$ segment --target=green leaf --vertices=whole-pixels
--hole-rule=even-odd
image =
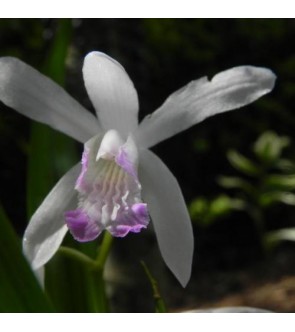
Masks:
[[[249,194],[253,193],[255,190],[255,189],[250,183],[246,181],[241,178],[237,177],[223,176],[219,176],[217,180],[218,184],[224,188],[229,189],[239,189]]]
[[[287,173],[295,173],[295,163],[293,161],[286,159],[279,159],[274,165],[275,168],[282,171],[282,172]]]
[[[65,253],[62,248],[46,265],[46,270],[45,287],[48,294],[57,311],[65,313],[70,312],[93,312],[92,305],[93,301],[92,282],[92,274],[86,263],[87,257],[89,257],[88,264],[96,255],[97,250],[95,242],[83,243],[79,243],[73,239],[70,235],[67,235],[64,244],[72,250],[81,253],[81,257],[84,257],[84,260],[70,257],[69,253]]]
[[[193,221],[196,221],[199,225],[206,226],[210,225],[216,220],[220,218],[225,217],[230,214],[234,210],[242,210],[246,209],[246,204],[242,199],[232,198],[226,195],[222,194],[210,201],[202,197],[199,197],[193,200],[190,205],[189,208],[190,215]]]
[[[31,133],[29,150],[27,172],[27,215],[29,219],[46,196],[54,184],[53,154],[52,147],[52,140],[53,130],[50,128],[42,124],[33,122],[31,125]]]
[[[210,218],[209,217],[209,201],[205,198],[201,197],[197,197],[199,198],[195,198],[190,204],[189,207],[189,211],[192,221],[202,226],[208,226],[211,222]]]
[[[34,275],[22,254],[20,243],[3,209],[0,204],[0,277],[0,312],[53,312],[53,309],[40,287]]]
[[[57,83],[62,86],[65,86],[66,70],[66,63],[69,47],[72,37],[72,19],[59,19],[57,22],[56,32],[47,58],[44,65],[43,73],[50,77]],[[73,139],[57,131],[52,131],[51,135],[53,151],[53,165],[57,178],[61,177],[68,170],[78,161],[77,153],[75,143]]]
[[[98,250],[94,241],[91,243],[79,243],[73,240],[71,236],[68,236],[65,241],[67,246],[62,248],[46,266],[46,289],[52,300],[59,312],[109,312],[109,306],[103,276],[104,266],[108,256],[113,238],[108,232],[105,232]]]
[[[271,174],[264,179],[265,186],[267,186],[271,189],[275,189],[280,190],[287,191],[295,189],[295,176],[294,174],[288,175],[282,174],[284,175],[278,174]]]
[[[290,141],[288,137],[280,136],[279,136],[275,133],[271,131],[267,131],[261,135],[255,143],[253,149],[258,158],[265,163],[272,163],[277,160],[278,160],[281,155],[283,149],[289,145]]]
[[[72,23],[71,19],[60,19],[56,21],[57,23],[56,32],[53,39],[53,42],[50,49],[44,66],[44,71],[43,69],[44,74],[50,76],[54,81],[63,86],[64,86],[65,82],[65,71],[66,59],[68,52],[69,46],[72,36]]]
[[[221,195],[217,197],[210,203],[209,211],[211,216],[215,218],[225,216],[229,214],[232,210],[241,210],[245,208],[245,204],[242,200],[238,199],[234,199],[226,195]]]
[[[261,206],[265,207],[270,206],[275,203],[281,203],[293,206],[295,206],[295,194],[294,194],[290,192],[286,192],[276,191],[277,192],[273,192],[263,193],[259,198],[259,202]]]
[[[277,245],[281,241],[295,241],[295,228],[285,228],[276,231],[268,232],[264,237],[264,244],[266,247],[267,248],[271,248]]]
[[[238,152],[233,150],[230,150],[227,155],[229,161],[233,167],[242,172],[248,175],[252,176],[256,176],[260,174],[260,170],[258,166],[256,165],[250,160]]]
[[[77,313],[80,312],[91,312],[91,297],[92,295],[90,291],[90,271],[80,262],[64,256],[63,254],[57,253],[46,265],[46,274],[45,283],[46,291],[55,307],[58,312],[66,313],[73,312]]]

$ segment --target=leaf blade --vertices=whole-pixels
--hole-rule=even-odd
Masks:
[[[54,312],[53,308],[47,299],[29,266],[21,252],[20,242],[15,233],[1,205],[0,206],[0,272],[0,312]]]

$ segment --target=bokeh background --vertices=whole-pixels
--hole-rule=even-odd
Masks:
[[[178,179],[191,214],[196,242],[192,279],[186,289],[182,289],[162,262],[152,230],[115,241],[107,272],[108,290],[113,310],[119,312],[152,312],[154,307],[150,285],[140,263],[143,259],[158,282],[161,293],[171,311],[227,305],[241,305],[254,306],[281,312],[295,312],[295,245],[294,241],[295,213],[295,112],[295,19],[285,19],[0,19],[0,56],[16,56],[51,77],[66,88],[68,92],[89,110],[94,111],[84,88],[81,70],[84,56],[94,49],[109,54],[123,65],[137,87],[140,103],[140,119],[160,106],[169,95],[190,81],[206,75],[210,77],[223,70],[240,65],[255,65],[272,69],[278,77],[274,91],[260,100],[240,110],[215,116],[172,138],[153,148]],[[0,182],[1,204],[18,235],[22,235],[29,217],[45,196],[48,190],[67,169],[77,161],[82,150],[81,146],[41,125],[37,125],[0,103],[0,139],[1,159]],[[85,311],[72,298],[60,304],[60,311]],[[54,302],[58,302],[58,282],[52,277],[47,289]],[[65,259],[62,264],[70,269],[71,262]],[[75,277],[78,284],[84,283],[78,273]],[[60,279],[62,273],[53,272]]]

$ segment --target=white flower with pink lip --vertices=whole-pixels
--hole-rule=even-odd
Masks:
[[[14,58],[8,57],[0,58],[0,98],[5,104],[30,118],[47,124],[85,144],[81,164],[75,166],[64,175],[48,195],[32,217],[24,235],[23,249],[34,270],[38,270],[48,262],[58,249],[67,231],[70,230],[75,239],[81,242],[95,240],[104,229],[114,236],[122,237],[131,232],[137,233],[147,227],[151,217],[163,259],[182,285],[186,285],[190,277],[194,244],[192,226],[182,194],[177,181],[166,166],[149,148],[174,135],[215,114],[239,108],[252,102],[272,90],[276,77],[269,69],[250,66],[235,67],[220,73],[210,81],[205,77],[192,82],[169,96],[162,106],[138,124],[138,97],[132,82],[122,66],[115,60],[100,52],[90,52],[85,59],[83,69],[84,80],[87,91],[96,111],[97,118],[86,110],[66,93],[63,89],[28,65]]]
[[[142,202],[141,195],[141,186],[137,176],[138,162],[138,154],[137,147],[131,135],[125,143],[116,130],[109,130],[103,137],[97,136],[85,143],[85,148],[82,158],[82,170],[75,187],[79,194],[79,208],[65,213],[65,217],[68,227],[75,239],[82,242],[94,240],[104,229],[110,232],[113,236],[120,237],[124,237],[130,232],[139,232],[142,228],[146,228],[149,222],[149,218],[146,204]]]

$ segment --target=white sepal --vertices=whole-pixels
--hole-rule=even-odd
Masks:
[[[32,217],[28,225],[23,238],[23,250],[26,257],[35,271],[48,262],[58,249],[67,231],[67,227],[65,223],[64,216],[65,211],[77,204],[77,195],[74,189],[75,183],[81,168],[80,164],[77,164],[61,178],[55,186],[50,192],[38,208]]]
[[[140,146],[146,148],[150,147],[202,121],[207,118],[216,114],[240,108],[256,100],[269,92],[273,89],[276,77],[269,69],[250,66],[240,66],[225,71],[218,74],[210,81],[205,77],[192,82],[170,95],[163,105],[153,113],[144,118],[140,124],[136,136],[137,140]]]
[[[193,230],[185,202],[177,181],[164,163],[152,152],[148,150],[141,150],[140,155],[139,178],[142,185],[142,193],[143,199],[147,204],[148,208],[156,234],[161,253],[165,262],[174,274],[184,288],[189,281],[191,273],[194,244]]]
[[[46,124],[57,130],[66,134],[83,143],[100,131],[98,121],[91,113],[86,110],[63,89],[54,82],[30,66],[15,58],[9,57],[2,57],[0,60],[0,100],[10,107],[22,114],[32,119]]]

